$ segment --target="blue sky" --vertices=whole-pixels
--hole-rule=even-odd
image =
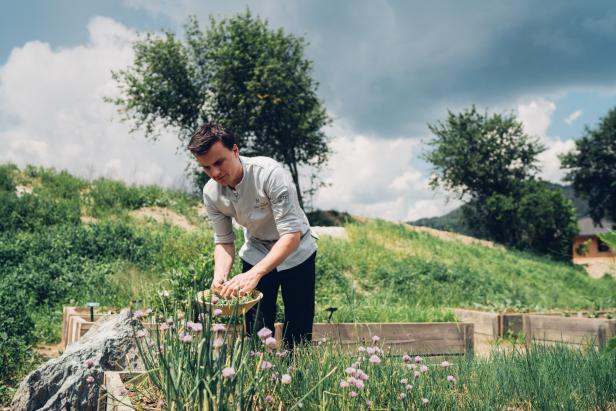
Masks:
[[[398,220],[409,220],[444,213],[459,203],[447,200],[447,194],[428,189],[429,166],[417,158],[430,135],[426,124],[444,118],[448,110],[457,111],[473,105],[492,111],[514,111],[530,133],[540,137],[549,150],[541,157],[544,178],[557,182],[562,176],[556,155],[573,148],[573,140],[581,135],[584,125],[594,126],[616,103],[616,3],[609,1],[580,2],[576,1],[443,1],[437,2],[368,0],[348,1],[303,1],[265,0],[251,3],[251,11],[267,19],[271,26],[306,38],[310,44],[305,52],[314,62],[314,76],[320,83],[319,93],[334,121],[327,131],[335,153],[322,176],[329,184],[313,200],[315,206]],[[218,19],[246,10],[246,1],[201,1],[191,0],[23,1],[0,4],[0,162],[32,163],[61,168],[89,177],[103,175],[140,183],[152,183],[183,187],[185,158],[174,153],[178,143],[172,131],[164,132],[158,144],[148,142],[138,133],[128,135],[129,125],[120,121],[102,97],[118,94],[109,73],[127,66],[132,60],[131,44],[141,32],[169,29],[181,35],[183,22],[193,13],[204,24],[210,14]]]

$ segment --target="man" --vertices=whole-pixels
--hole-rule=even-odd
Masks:
[[[311,341],[314,312],[316,243],[311,234],[307,218],[299,204],[295,187],[289,172],[273,159],[265,157],[246,157],[240,156],[233,134],[218,124],[205,123],[194,132],[188,147],[210,178],[203,190],[203,201],[215,232],[214,269],[213,290],[227,298],[238,292],[244,296],[256,288],[264,294],[259,308],[255,307],[246,314],[247,329],[266,327],[273,331],[276,312],[276,300],[280,287],[285,309],[284,338],[289,348],[302,341]],[[242,273],[228,280],[235,254],[232,218],[244,227],[245,242],[239,252],[243,267]]]

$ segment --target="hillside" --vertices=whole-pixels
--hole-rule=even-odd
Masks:
[[[59,341],[62,305],[82,305],[90,301],[117,307],[127,306],[137,299],[145,306],[187,299],[195,288],[207,288],[212,276],[212,230],[202,216],[199,198],[153,186],[128,186],[121,182],[104,179],[88,181],[58,171],[32,167],[21,170],[13,166],[0,166],[0,324],[12,339],[0,342],[0,398],[3,384],[11,384],[36,361],[28,347],[32,344]],[[349,240],[320,239],[317,263],[317,321],[327,321],[329,307],[337,307],[332,319],[336,322],[357,321],[453,321],[452,307],[473,306],[540,310],[558,308],[616,308],[616,281],[609,276],[596,280],[590,279],[582,268],[527,253],[437,237],[433,233],[416,231],[405,225],[356,218],[345,220]],[[236,248],[240,247],[242,235],[238,230]],[[232,272],[240,272],[237,259]]]
[[[436,217],[418,219],[409,223],[416,226],[422,226],[469,235],[474,234],[462,223],[462,211],[464,206],[461,206],[444,215]],[[589,215],[587,201],[581,198],[576,196],[572,187],[549,182],[543,182],[550,189],[560,190],[564,197],[572,201],[578,219]]]

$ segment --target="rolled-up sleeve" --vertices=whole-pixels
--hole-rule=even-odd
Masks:
[[[214,240],[215,244],[222,244],[233,243],[235,239],[235,235],[233,229],[231,217],[227,216],[220,212],[213,201],[204,193],[203,198],[204,204],[210,221],[214,230]]]
[[[303,225],[302,212],[300,208],[295,187],[289,172],[281,167],[276,167],[271,172],[265,186],[265,190],[270,202],[277,230],[280,235],[296,232],[301,232]]]

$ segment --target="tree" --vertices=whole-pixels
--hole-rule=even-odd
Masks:
[[[569,258],[571,254],[571,240],[578,232],[576,213],[570,200],[566,199],[560,191],[548,188],[544,182],[532,180],[522,182],[515,191],[507,194],[495,193],[480,200],[476,199],[465,205],[463,209],[465,224],[479,236],[489,238],[502,244],[521,249],[533,250],[542,253],[548,254],[561,259]]]
[[[326,136],[322,129],[330,120],[322,103],[316,95],[318,84],[312,78],[312,62],[304,57],[305,41],[301,37],[285,34],[282,29],[271,30],[266,21],[256,18],[248,11],[217,23],[212,17],[208,28],[202,31],[195,17],[191,18],[185,28],[185,40],[181,41],[167,31],[162,38],[150,35],[135,43],[135,60],[133,66],[113,74],[122,91],[122,97],[112,100],[135,126],[133,130],[144,129],[148,138],[156,139],[157,126],[176,129],[181,140],[184,144],[195,128],[204,121],[216,121],[233,131],[244,154],[270,156],[286,165],[292,175],[302,207],[303,203],[299,179],[300,167],[307,166],[318,169],[325,164],[330,153]]]
[[[472,198],[482,198],[497,193],[505,194],[511,192],[519,182],[531,178],[538,170],[537,155],[546,149],[537,140],[525,134],[521,123],[513,115],[481,114],[473,107],[459,114],[449,113],[445,123],[428,124],[429,128],[436,137],[427,144],[433,148],[421,156],[433,165],[433,176],[429,184],[434,188],[440,186],[456,194],[461,198],[468,195]]]
[[[430,183],[433,188],[440,186],[468,200],[462,208],[464,225],[475,235],[521,249],[530,249],[562,258],[570,255],[571,240],[577,231],[575,210],[570,202],[559,191],[547,188],[545,182],[536,179],[535,175],[539,170],[537,156],[545,149],[538,140],[525,134],[522,125],[513,115],[481,114],[473,107],[458,114],[449,113],[445,123],[439,122],[429,127],[436,137],[428,143],[431,149],[422,156],[433,165],[433,176]]]
[[[607,217],[616,222],[616,107],[603,117],[595,129],[586,128],[582,137],[576,141],[576,149],[572,152],[566,154],[561,157],[561,167],[570,170],[565,177],[565,180],[571,182],[577,195],[588,199],[589,213],[595,224],[599,224],[602,219]]]

